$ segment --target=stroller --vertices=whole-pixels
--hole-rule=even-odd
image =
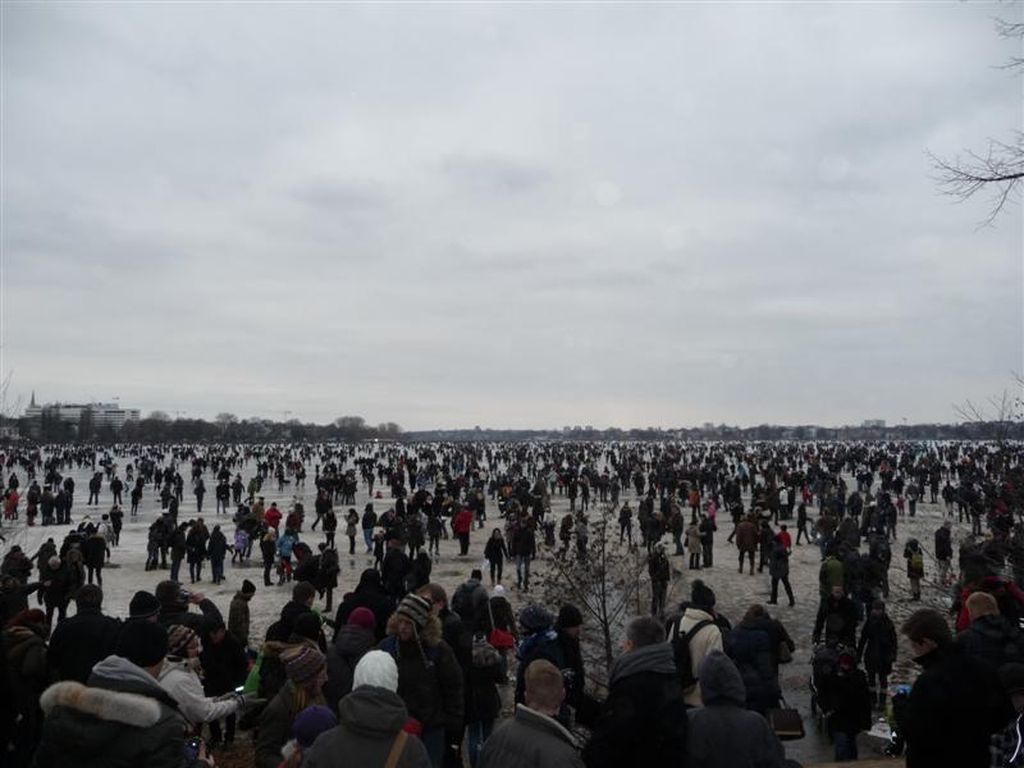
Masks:
[[[852,649],[839,642],[826,642],[815,647],[812,653],[811,665],[812,671],[810,682],[811,699],[810,704],[811,714],[819,731],[826,731],[828,714],[836,708],[831,696],[831,682],[838,675],[839,659],[842,655],[856,655]]]

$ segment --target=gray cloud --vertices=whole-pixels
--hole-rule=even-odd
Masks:
[[[221,411],[323,420],[354,412],[414,428],[432,426],[668,425],[704,422],[855,422],[865,418],[951,420],[950,402],[998,393],[1024,364],[1020,206],[983,230],[984,201],[957,206],[935,193],[925,149],[946,155],[1019,127],[1019,81],[993,68],[1015,52],[994,34],[991,18],[1020,7],[973,4],[572,6],[178,5],[5,4],[3,11],[3,134],[4,372],[15,369],[13,390],[61,399],[119,395],[124,403],[209,416]]]

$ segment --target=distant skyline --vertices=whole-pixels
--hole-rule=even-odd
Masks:
[[[569,5],[95,4],[5,2],[2,6],[2,98],[0,379],[13,373],[6,401],[103,401],[212,419],[219,412],[324,423],[347,414],[407,429],[617,427],[780,424],[947,423],[959,420],[952,405],[1013,390],[1011,372],[1024,370],[1024,215],[1018,200],[987,228],[988,199],[957,204],[937,193],[927,153],[950,157],[1021,129],[1022,78],[998,67],[1019,52],[1019,43],[996,36],[994,17],[1021,21],[1022,3]]]

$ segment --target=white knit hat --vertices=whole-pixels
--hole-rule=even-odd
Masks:
[[[366,653],[360,660],[355,668],[353,680],[353,690],[362,686],[372,686],[384,688],[393,692],[397,692],[398,684],[398,672],[396,664],[393,658],[389,653],[378,650],[373,650]]]

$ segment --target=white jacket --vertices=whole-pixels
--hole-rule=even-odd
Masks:
[[[713,650],[724,650],[722,632],[715,623],[704,627],[693,637],[690,643],[690,651],[693,677],[697,677],[697,671],[705,656]],[[714,616],[704,611],[689,606],[679,621],[679,634],[684,635],[698,623],[705,620],[714,620]],[[699,682],[684,691],[684,699],[686,704],[692,707],[703,707]],[[669,637],[675,636],[670,630]]]
[[[201,682],[196,672],[188,667],[187,661],[166,659],[160,673],[158,680],[160,685],[178,704],[181,713],[194,727],[204,723],[218,720],[241,710],[241,701],[234,697],[221,701],[206,696]]]

